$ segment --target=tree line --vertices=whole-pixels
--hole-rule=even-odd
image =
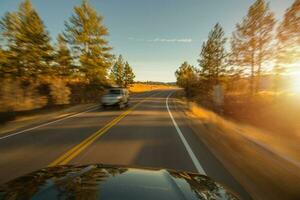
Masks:
[[[24,107],[42,107],[46,105],[74,103],[96,100],[105,87],[115,84],[126,87],[133,82],[135,76],[131,67],[128,62],[124,62],[121,55],[116,61],[116,56],[111,53],[112,48],[106,38],[109,34],[108,30],[103,23],[103,17],[91,6],[87,0],[83,0],[81,5],[74,7],[72,16],[65,23],[65,28],[63,32],[58,35],[55,43],[51,39],[49,33],[46,29],[44,24],[37,12],[33,7],[30,0],[24,0],[15,12],[8,12],[0,19],[0,74],[1,82],[0,89],[1,93],[0,110],[7,109],[17,110],[21,105]]]
[[[282,21],[277,22],[267,2],[263,0],[256,0],[250,7],[247,14],[240,22],[236,24],[236,28],[229,39],[225,37],[225,33],[221,25],[217,23],[210,32],[207,41],[203,42],[198,61],[199,67],[195,67],[185,62],[184,62],[175,73],[177,80],[177,84],[185,89],[189,97],[200,95],[211,98],[214,85],[222,85],[228,90],[235,87],[242,82],[247,82],[247,87],[243,88],[250,97],[259,92],[263,75],[270,73],[281,76],[286,69],[288,65],[296,61],[300,54],[300,0],[295,0],[293,4],[286,10]],[[278,85],[278,79],[274,79],[274,86]]]

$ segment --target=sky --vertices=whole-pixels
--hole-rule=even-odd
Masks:
[[[137,81],[154,81],[171,82],[175,81],[174,73],[181,63],[187,61],[194,66],[198,66],[197,62],[202,44],[207,38],[208,33],[218,21],[223,27],[228,38],[234,30],[236,23],[240,22],[247,13],[249,7],[255,0],[89,0],[90,4],[104,17],[104,23],[111,34],[107,37],[115,55],[122,54],[125,60],[129,61],[135,73]],[[32,4],[38,12],[51,36],[53,39],[64,30],[64,22],[72,15],[73,7],[80,4],[82,0],[32,0]],[[293,0],[269,0],[270,8],[274,12],[277,19],[280,20],[285,11],[293,2]],[[1,18],[7,11],[15,11],[22,0],[0,0],[0,14]]]

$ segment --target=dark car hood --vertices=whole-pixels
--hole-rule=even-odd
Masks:
[[[133,199],[142,200],[159,200],[170,199],[177,200],[192,199],[196,200],[201,199],[237,199],[236,196],[219,184],[213,181],[209,178],[205,176],[197,174],[167,170],[131,168],[97,165],[89,165],[87,166],[61,166],[46,168],[32,173],[7,183],[0,187],[0,199],[106,199],[121,200],[126,199],[135,200]]]

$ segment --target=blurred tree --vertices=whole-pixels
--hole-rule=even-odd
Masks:
[[[50,43],[50,39],[48,33],[45,29],[44,24],[35,10],[32,6],[30,0],[26,0],[21,3],[17,12],[7,13],[2,19],[0,23],[1,27],[1,31],[4,38],[7,49],[8,64],[9,70],[6,70],[16,76],[21,77],[27,79],[34,79],[43,74],[50,73],[51,67],[53,60],[53,49]]]
[[[209,34],[208,39],[207,41],[203,43],[201,52],[198,61],[200,68],[200,76],[205,82],[206,86],[205,88],[209,91],[211,90],[213,85],[219,84],[220,80],[220,78],[226,71],[226,60],[227,54],[224,46],[226,42],[226,38],[223,36],[225,35],[222,27],[217,23],[214,27]]]
[[[112,67],[111,72],[110,78],[114,79],[114,83],[121,87],[124,85],[124,61],[122,55],[119,55],[118,59],[117,60]]]
[[[112,74],[112,72],[114,65],[113,65],[110,70],[109,77],[108,75],[109,82],[111,85],[116,84],[115,81],[115,77],[113,72]]]
[[[2,77],[6,74],[7,64],[8,60],[7,59],[7,54],[5,50],[0,46],[0,77]]]
[[[300,55],[300,51],[299,47],[300,43],[300,0],[295,0],[291,7],[286,10],[283,20],[279,26],[277,35],[278,43],[278,47],[277,64],[283,67],[282,65],[284,64],[291,63],[299,59]]]
[[[56,73],[61,76],[70,76],[74,74],[74,71],[72,63],[73,60],[72,59],[70,51],[68,48],[66,41],[63,36],[62,34],[59,34],[57,38],[57,50],[55,56],[55,60],[57,64],[56,69]]]
[[[242,22],[236,25],[236,31],[233,33],[231,46],[232,48],[232,53],[234,60],[234,65],[241,67],[250,67],[250,93],[253,94],[254,93],[254,89],[258,90],[261,73],[263,64],[271,58],[273,49],[272,48],[272,41],[273,37],[272,32],[274,28],[275,23],[274,14],[270,11],[269,6],[264,0],[256,0],[254,4],[249,8],[247,16],[243,20]],[[257,78],[256,86],[254,82],[255,76],[256,74]]]
[[[17,66],[18,62],[16,55],[13,54],[13,49],[17,47],[16,46],[15,41],[16,43],[17,28],[19,21],[17,13],[8,13],[8,12],[1,18],[0,23],[1,37],[1,41],[3,45],[6,50],[5,51],[6,63],[2,63],[1,76],[8,75],[16,76],[17,75],[24,74],[21,72],[22,68],[21,69]]]
[[[175,74],[177,81],[177,85],[185,89],[187,96],[190,97],[194,96],[197,88],[198,77],[198,73],[195,67],[191,65],[190,65],[186,62],[184,62],[175,73]]]
[[[105,84],[107,80],[107,70],[111,65],[111,60],[112,56],[110,53],[111,47],[108,46],[108,41],[104,37],[108,35],[108,31],[106,27],[102,24],[103,17],[97,14],[97,13],[88,2],[87,0],[84,0],[80,6],[74,7],[74,15],[71,16],[68,22],[65,23],[66,28],[65,29],[64,36],[70,45],[72,49],[73,56],[76,58],[75,62],[80,63],[80,70],[83,75],[91,82],[96,83],[100,83]]]
[[[124,68],[124,73],[123,78],[124,76],[124,87],[128,87],[128,85],[133,83],[135,76],[135,74],[134,74],[132,69],[128,62],[126,62]]]
[[[59,105],[64,104],[68,104],[70,99],[71,92],[69,87],[68,87],[63,79],[54,77],[55,78],[51,78],[51,81],[49,85],[51,100],[52,103]]]
[[[291,7],[286,10],[283,20],[280,24],[278,28],[276,37],[278,42],[277,45],[276,64],[273,69],[274,77],[274,91],[277,95],[283,85],[282,74],[288,69],[284,66],[297,61],[300,56],[300,48],[299,50],[300,40],[300,0],[295,0]]]

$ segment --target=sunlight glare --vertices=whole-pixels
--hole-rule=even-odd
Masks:
[[[295,93],[300,93],[300,72],[296,73],[295,72],[291,78],[290,89],[290,90]]]

